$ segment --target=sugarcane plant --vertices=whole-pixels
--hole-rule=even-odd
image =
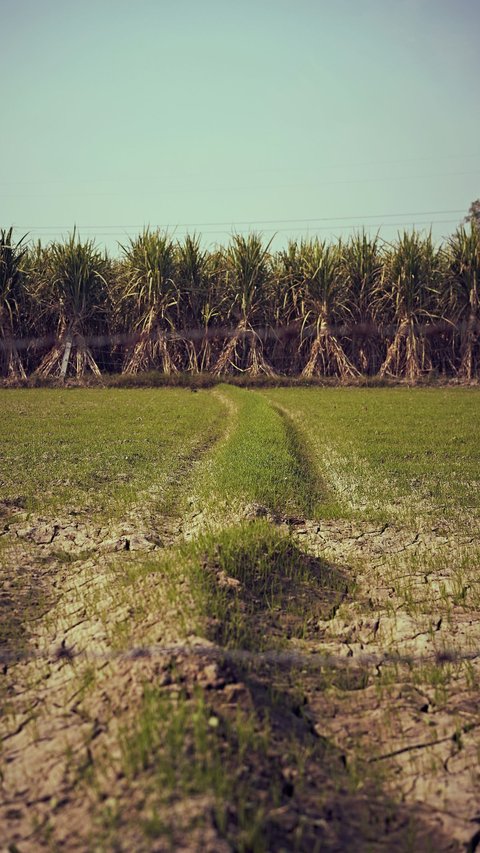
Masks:
[[[25,368],[19,350],[18,339],[23,338],[25,332],[26,278],[23,266],[27,252],[27,247],[25,242],[26,236],[15,242],[13,238],[13,228],[0,230],[0,353],[1,375],[13,380],[26,377]]]
[[[480,337],[480,228],[472,221],[469,231],[462,225],[448,241],[446,250],[447,258],[447,286],[446,291],[448,303],[447,311],[452,320],[460,341],[460,364],[458,372],[459,377],[471,380],[478,370],[480,359],[479,347]]]
[[[176,258],[178,283],[182,317],[182,333],[187,349],[187,369],[196,373],[210,370],[212,362],[212,346],[210,333],[213,322],[220,315],[216,287],[216,255],[202,248],[200,238],[195,234],[186,236],[182,242],[178,244]]]
[[[136,340],[127,352],[123,368],[125,373],[135,374],[148,369],[161,369],[166,375],[177,371],[178,350],[179,294],[176,278],[176,248],[173,239],[166,233],[146,228],[139,236],[131,240],[127,246],[122,246],[123,260],[121,309],[129,321],[130,328],[136,333]]]
[[[108,309],[108,289],[109,263],[106,255],[97,248],[93,240],[82,241],[74,228],[71,235],[63,242],[54,242],[45,249],[36,294],[41,310],[51,324],[55,339],[53,347],[45,355],[36,371],[41,376],[56,374],[63,381],[71,368],[77,377],[82,377],[89,369],[96,377],[101,375],[89,337],[104,333]]]
[[[380,339],[375,314],[375,303],[374,296],[381,282],[383,267],[378,236],[370,237],[363,231],[354,234],[349,241],[341,245],[341,274],[346,288],[353,326],[352,341],[352,360],[362,374],[375,374],[382,360]]]
[[[344,380],[358,375],[358,371],[343,348],[337,328],[344,323],[351,313],[348,300],[348,291],[341,267],[342,250],[341,243],[333,245],[316,238],[302,241],[300,245],[301,268],[306,312],[303,319],[303,339],[309,339],[305,335],[306,330],[314,334],[307,361],[302,372],[303,377],[311,377],[318,375],[334,375]]]
[[[198,367],[200,371],[211,372],[217,359],[222,343],[221,329],[218,328],[222,321],[223,311],[226,301],[225,295],[221,289],[221,283],[223,279],[223,252],[217,250],[209,252],[207,265],[208,269],[207,275],[208,287],[203,299],[201,309],[202,331],[202,337],[198,359]]]
[[[224,288],[230,309],[228,319],[235,322],[235,327],[232,333],[227,337],[213,369],[215,375],[238,371],[243,371],[254,376],[261,374],[274,376],[274,370],[264,356],[262,338],[253,324],[261,322],[265,323],[270,282],[272,274],[269,250],[271,240],[265,246],[260,235],[253,233],[246,236],[235,234],[224,255]]]
[[[384,276],[375,293],[376,311],[382,316],[384,337],[390,339],[385,358],[379,373],[381,377],[390,376],[397,377],[404,376],[413,382],[432,367],[427,336],[428,324],[439,319],[439,295],[441,283],[441,254],[434,245],[430,234],[424,237],[414,230],[399,235],[396,243],[387,249],[384,261]]]
[[[273,257],[273,276],[272,289],[273,311],[272,345],[271,363],[277,366],[279,361],[282,371],[292,373],[299,372],[300,366],[299,341],[302,319],[305,315],[304,294],[302,283],[301,257],[298,242],[290,239],[286,248],[277,252]]]

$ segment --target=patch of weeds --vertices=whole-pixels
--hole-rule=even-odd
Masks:
[[[193,841],[197,827],[208,827],[238,851],[258,853],[275,850],[319,851],[325,849],[372,849],[373,832],[394,843],[392,849],[427,849],[413,815],[387,799],[382,792],[381,767],[367,772],[365,764],[355,758],[349,760],[325,739],[315,735],[290,694],[276,689],[257,673],[245,676],[252,705],[248,710],[223,705],[222,691],[206,693],[184,689],[172,694],[146,685],[140,712],[121,735],[122,768],[134,797],[133,810],[119,814],[121,836],[130,820],[141,826],[144,837],[170,843],[173,850]],[[406,843],[410,837],[414,840],[412,848]]]
[[[471,661],[467,660],[463,662],[463,669],[466,681],[467,688],[473,690],[477,690],[479,685],[479,675]]]
[[[202,600],[199,608],[210,618],[210,636],[226,648],[259,649],[284,644],[291,637],[303,638],[314,630],[318,620],[330,614],[343,599],[348,589],[346,577],[339,569],[323,560],[304,554],[289,534],[284,534],[264,519],[224,529],[218,533],[203,536],[189,548],[194,551],[198,565],[193,587],[201,592]]]
[[[385,691],[387,695],[390,688],[402,679],[402,668],[400,664],[396,662],[388,662],[380,664],[376,669],[375,685],[377,694],[380,700],[382,701]]]
[[[441,707],[447,704],[448,698],[448,689],[453,679],[454,673],[452,664],[448,663],[430,664],[425,664],[415,667],[413,671],[413,683],[421,686],[428,685],[434,689],[433,700],[436,706]]]
[[[469,548],[464,548],[454,555],[453,560],[450,556],[451,574],[452,572],[450,593],[452,602],[455,605],[470,611],[480,609],[480,583],[478,569],[480,562],[480,549],[477,545]]]
[[[87,664],[81,673],[78,677],[78,687],[76,695],[76,699],[81,702],[85,697],[95,686],[97,678],[97,668],[92,664]]]
[[[189,373],[181,372],[166,374],[162,372],[152,370],[134,374],[114,374],[102,376],[102,380],[109,386],[121,389],[142,388],[157,388],[161,387],[180,388],[185,388],[196,391],[213,387],[218,384],[220,380],[208,373]]]
[[[113,625],[109,625],[108,614],[105,614],[104,628],[108,631],[109,644],[113,651],[121,651],[127,648],[131,645],[132,637],[132,632],[138,627],[134,619],[132,613],[132,618],[116,619]]]
[[[102,828],[106,832],[107,836],[114,834],[116,830],[118,830],[121,825],[121,807],[118,801],[112,801],[113,798],[108,798],[102,809],[101,820]]]
[[[325,482],[321,480],[308,448],[293,420],[284,409],[276,405],[271,406],[282,418],[288,445],[296,461],[297,475],[303,494],[303,507],[307,516],[314,517],[318,514],[320,503],[323,514],[325,504],[329,503],[333,506],[335,502],[327,489]]]
[[[122,769],[130,783],[141,774],[147,774],[145,793],[150,814],[141,821],[146,837],[175,836],[175,828],[168,810],[176,801],[206,795],[209,805],[203,817],[206,821],[212,819],[222,835],[228,834],[232,806],[235,813],[235,831],[239,844],[238,849],[266,849],[251,846],[252,840],[259,837],[258,810],[247,767],[258,754],[266,757],[269,743],[269,728],[263,723],[261,730],[253,715],[238,708],[233,720],[221,716],[206,702],[204,694],[197,689],[193,695],[183,692],[174,697],[163,691],[145,685],[141,708],[134,722],[120,733]],[[200,819],[198,814],[188,815],[188,807],[183,814],[183,832],[188,832]]]
[[[49,553],[49,559],[53,559],[61,565],[70,565],[79,562],[85,562],[97,553],[95,548],[94,548],[71,552],[60,549],[56,550],[51,550]]]
[[[338,689],[342,691],[349,692],[366,689],[371,684],[373,679],[372,674],[368,667],[358,668],[348,667],[339,667],[336,671],[332,672],[331,679],[331,683]]]

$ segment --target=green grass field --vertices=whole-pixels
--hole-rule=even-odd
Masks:
[[[0,500],[21,501],[27,510],[49,513],[68,508],[111,516],[122,512],[152,486],[162,491],[178,469],[219,436],[224,415],[223,407],[216,397],[202,392],[195,394],[174,389],[155,390],[139,389],[135,393],[112,389],[28,389],[18,392],[0,391],[1,477]]]
[[[480,392],[470,389],[279,388],[248,390],[224,385],[194,393],[187,389],[21,390],[0,392],[0,557],[4,667],[0,813],[6,850],[34,841],[35,849],[307,851],[316,850],[462,850],[474,835],[480,721],[476,699],[480,673],[475,649],[480,647],[480,453],[478,439]],[[87,544],[65,536],[79,535],[79,518],[88,531]],[[454,786],[446,768],[455,766]]]
[[[414,516],[423,511],[443,516],[450,514],[478,512],[480,505],[479,402],[478,391],[470,389],[433,389],[405,388],[375,389],[340,388],[336,389],[280,389],[266,392],[267,399],[283,408],[301,433],[310,450],[316,471],[330,483],[345,509],[357,509],[362,513],[404,514]]]

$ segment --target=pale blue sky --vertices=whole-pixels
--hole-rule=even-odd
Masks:
[[[13,0],[0,0],[0,74],[2,81],[0,149],[0,223],[50,240],[78,223],[81,235],[93,234],[111,250],[146,224],[168,226],[180,236],[187,226],[204,234],[206,243],[224,242],[231,230],[261,229],[269,237],[276,231],[276,246],[299,234],[349,234],[349,225],[384,226],[381,232],[388,240],[403,223],[432,222],[435,237],[450,233],[480,192],[480,2],[474,0],[238,0]]]

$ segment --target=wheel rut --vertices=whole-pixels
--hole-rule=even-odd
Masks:
[[[111,627],[131,624],[137,614],[126,597],[116,595],[114,580],[135,561],[163,552],[181,540],[191,521],[187,510],[182,519],[172,508],[167,515],[158,513],[158,491],[154,488],[145,493],[123,519],[113,524],[93,524],[76,511],[54,520],[44,516],[25,518],[23,507],[5,506],[0,530],[2,590],[11,591],[8,633],[0,649],[4,677],[0,699],[2,707],[0,806],[1,840],[25,851],[51,848],[47,836],[57,821],[59,843],[72,843],[88,811],[85,801],[78,808],[78,824],[68,825],[68,815],[77,813],[69,804],[77,797],[77,778],[83,762],[88,767],[91,743],[108,729],[113,690],[122,690],[126,679],[139,688],[144,673],[130,661],[131,674],[123,661],[115,661],[116,644]],[[142,622],[135,627],[145,643],[159,641],[173,650],[161,663],[166,670],[177,646],[185,640],[174,606],[166,600],[163,611],[151,619],[145,606],[137,608]],[[177,493],[183,505],[196,469],[214,448],[213,440],[197,447],[193,456],[184,460],[162,485],[162,492]],[[86,694],[91,693],[90,706],[78,713]],[[25,575],[19,590],[18,573]],[[183,589],[187,610],[188,586]]]
[[[469,843],[477,810],[476,793],[480,780],[474,761],[479,747],[480,716],[475,704],[475,685],[480,677],[480,608],[469,610],[465,592],[480,588],[475,565],[480,564],[480,535],[456,529],[445,519],[413,528],[397,521],[378,523],[360,520],[292,518],[257,504],[246,504],[241,512],[244,519],[264,518],[293,538],[305,553],[330,561],[345,573],[350,589],[327,618],[319,619],[307,638],[289,640],[293,666],[299,666],[298,651],[308,659],[323,659],[325,667],[315,674],[315,666],[305,677],[303,686],[309,714],[316,732],[368,765],[388,764],[384,790],[422,814],[422,819],[451,839],[452,849]],[[284,418],[303,467],[311,468],[311,462],[297,426],[283,407],[275,405],[275,410]],[[309,489],[329,499],[325,484],[310,477]],[[464,563],[472,562],[467,577],[462,577]],[[456,766],[455,781],[447,768]]]

